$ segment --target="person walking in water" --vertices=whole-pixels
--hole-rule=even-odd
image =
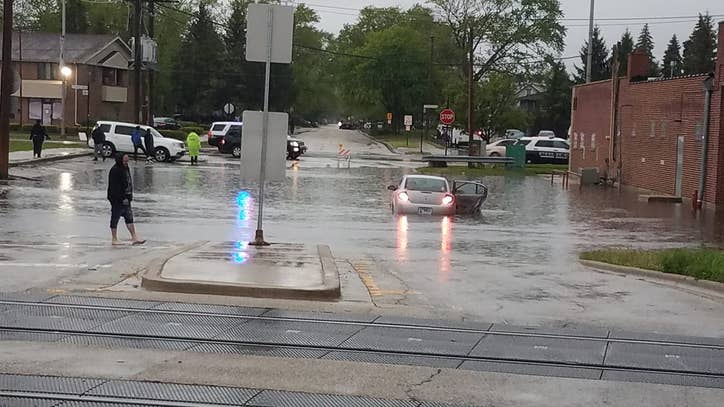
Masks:
[[[136,126],[135,130],[131,133],[131,139],[134,146],[134,161],[137,161],[137,153],[139,148],[143,152],[144,156],[147,156],[147,153],[143,145],[143,137],[142,132],[140,126]]]
[[[147,157],[147,161],[152,162],[154,159],[154,153],[155,149],[154,142],[154,136],[151,131],[151,128],[148,128],[144,135],[144,141]]]
[[[117,234],[117,228],[120,218],[123,217],[127,228],[131,235],[132,245],[138,245],[143,244],[147,241],[139,239],[136,232],[131,204],[133,197],[133,189],[131,173],[128,165],[129,157],[125,154],[120,154],[116,156],[116,162],[109,172],[107,198],[111,204],[111,216],[110,225],[112,236],[112,245],[120,245]]]
[[[50,139],[45,129],[39,120],[37,120],[31,130],[30,139],[33,143],[33,158],[41,158],[42,147],[44,142],[46,138]]]
[[[104,162],[107,159],[103,153],[103,145],[105,142],[106,137],[103,131],[99,125],[93,130],[91,134],[94,144],[94,157],[93,161],[98,161],[99,154]]]
[[[201,146],[201,142],[199,137],[197,133],[192,132],[188,134],[186,142],[189,151],[189,155],[191,159],[191,165],[198,165],[198,157],[200,150]]]

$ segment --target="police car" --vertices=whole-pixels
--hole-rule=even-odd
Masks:
[[[523,137],[515,144],[525,146],[526,150],[526,163],[532,163],[568,164],[569,156],[570,147],[567,140],[559,138],[546,136],[539,136],[535,137]]]

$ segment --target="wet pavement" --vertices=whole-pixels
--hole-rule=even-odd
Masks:
[[[381,292],[374,300],[380,307],[385,305],[384,291],[393,287],[402,294],[394,303],[428,308],[432,311],[448,311],[493,322],[525,324],[592,325],[708,336],[724,336],[724,301],[632,278],[594,272],[577,264],[578,252],[603,246],[630,246],[648,248],[724,242],[724,221],[710,214],[694,218],[687,206],[638,202],[637,195],[608,190],[564,191],[544,177],[492,177],[483,179],[491,191],[480,216],[447,218],[394,217],[389,208],[389,192],[384,188],[421,163],[375,159],[353,159],[352,169],[337,169],[335,158],[337,130],[324,129],[300,134],[311,150],[298,164],[288,163],[287,182],[270,186],[265,200],[264,229],[268,241],[329,245],[336,258],[348,260],[364,277],[367,288]],[[0,187],[0,266],[9,273],[3,291],[39,286],[63,276],[98,270],[164,249],[199,240],[245,243],[252,239],[256,228],[256,186],[239,184],[238,163],[228,157],[211,154],[207,162],[195,168],[182,163],[145,165],[132,163],[135,188],[134,213],[141,236],[150,240],[147,248],[108,248],[108,204],[105,199],[107,172],[112,162],[94,163],[87,158],[14,169],[13,174],[36,180],[17,180]],[[340,132],[345,145],[360,153],[387,154],[383,148],[351,132]]]

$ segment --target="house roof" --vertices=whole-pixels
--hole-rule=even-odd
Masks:
[[[60,33],[35,32],[13,32],[13,61],[20,61],[20,45],[22,45],[22,60],[29,62],[47,62],[58,63],[60,54]],[[90,58],[96,55],[105,48],[116,42],[130,52],[130,48],[118,37],[111,35],[85,34],[65,34],[64,60],[68,63],[87,63]],[[19,39],[22,34],[22,43]]]

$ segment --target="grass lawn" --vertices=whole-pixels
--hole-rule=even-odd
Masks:
[[[10,152],[21,151],[32,151],[33,145],[30,140],[26,140],[10,139]],[[83,148],[87,146],[80,143],[74,143],[70,144],[64,143],[55,143],[51,141],[46,141],[43,145],[43,149],[62,148]]]
[[[568,165],[545,164],[531,164],[522,169],[508,169],[503,166],[487,166],[480,168],[469,168],[463,165],[451,166],[443,168],[428,167],[418,168],[417,172],[428,175],[449,176],[469,176],[473,177],[488,176],[529,176],[534,175],[549,174],[553,171],[568,171]]]
[[[409,136],[409,147],[419,147],[419,133],[410,132],[409,135],[404,133],[398,135],[390,134],[379,135],[373,138],[377,140],[385,142],[392,146],[393,148],[402,147],[408,147],[407,141]]]
[[[724,283],[724,250],[701,248],[703,249],[675,249],[653,250],[609,249],[586,252],[580,255],[581,259],[596,261],[617,265],[633,267],[659,271],[666,273],[683,275],[705,280],[720,282]]]

